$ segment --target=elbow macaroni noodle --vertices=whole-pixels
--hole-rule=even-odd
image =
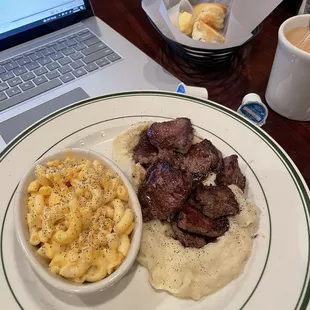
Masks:
[[[60,275],[76,283],[95,282],[104,278],[118,268],[129,252],[130,244],[130,236],[135,226],[133,211],[128,206],[129,194],[120,177],[109,168],[96,160],[92,161],[83,159],[77,159],[69,155],[65,160],[57,160],[48,162],[44,165],[37,165],[35,172],[36,179],[29,184],[27,205],[28,209],[27,220],[30,235],[29,242],[34,246],[39,246],[37,253],[49,261],[50,271]]]

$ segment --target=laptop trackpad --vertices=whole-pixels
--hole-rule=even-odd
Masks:
[[[0,135],[6,143],[8,143],[21,132],[34,123],[49,114],[61,108],[78,101],[89,98],[89,96],[83,89],[79,87],[62,95],[57,97],[14,117],[0,123]]]

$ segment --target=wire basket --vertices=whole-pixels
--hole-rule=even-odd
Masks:
[[[191,47],[177,42],[170,39],[162,33],[159,29],[153,22],[149,17],[150,22],[157,31],[164,39],[167,43],[171,50],[178,56],[187,62],[195,65],[211,67],[230,62],[233,56],[243,47],[250,42],[261,32],[262,26],[261,24],[256,28],[252,31],[253,36],[241,45],[229,48],[213,50],[208,49],[196,48]]]

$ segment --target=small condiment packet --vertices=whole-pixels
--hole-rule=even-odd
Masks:
[[[261,127],[265,124],[268,116],[268,109],[261,99],[257,94],[253,93],[249,93],[244,97],[241,105],[238,109],[237,112],[245,117],[255,124]]]
[[[238,109],[237,112],[261,128],[265,124],[268,116],[268,109],[266,105],[262,102],[261,97],[254,93],[249,93],[244,97],[241,105]],[[188,86],[181,82],[178,86],[176,90],[177,93],[191,96],[206,100],[208,100],[208,92],[206,88],[198,87]]]
[[[208,92],[206,88],[198,87],[188,86],[183,83],[180,83],[177,88],[176,92],[180,94],[184,94],[199,98],[206,100],[208,99]]]

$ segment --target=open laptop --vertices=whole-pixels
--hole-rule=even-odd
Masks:
[[[130,90],[162,90],[175,91],[179,81],[94,15],[89,0],[51,0],[47,1],[37,0],[0,0],[0,149],[18,134],[36,121],[48,114],[64,106],[80,100],[108,93]]]

